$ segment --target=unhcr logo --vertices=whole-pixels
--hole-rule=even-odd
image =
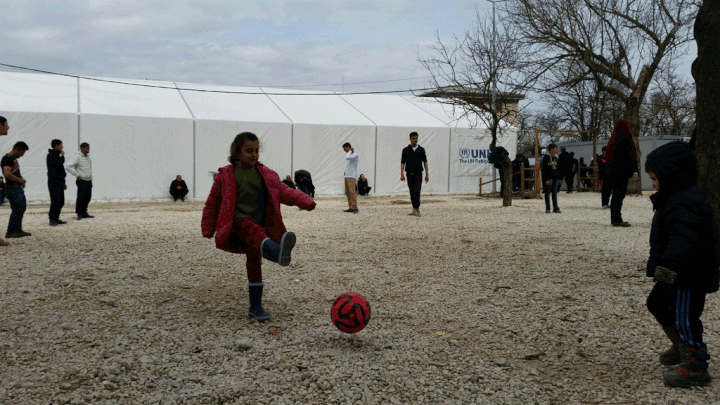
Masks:
[[[460,148],[459,151],[459,163],[464,164],[488,164],[488,157],[490,153],[490,149],[480,149]]]

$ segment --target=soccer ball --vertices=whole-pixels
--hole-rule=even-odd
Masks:
[[[370,305],[367,299],[360,295],[352,292],[347,292],[340,295],[334,300],[331,311],[331,319],[334,325],[343,332],[350,333],[356,333],[363,329],[368,323],[370,319]]]

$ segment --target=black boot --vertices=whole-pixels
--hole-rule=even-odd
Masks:
[[[681,359],[681,365],[675,370],[670,371],[664,374],[663,378],[665,386],[678,387],[704,386],[710,384],[711,378],[707,370],[710,356],[707,352],[707,347],[704,343],[700,348],[693,347],[681,341],[679,344]]]
[[[290,264],[291,258],[291,252],[296,242],[296,235],[292,232],[287,232],[282,236],[280,244],[276,243],[269,238],[264,239],[261,244],[262,257],[266,259],[279,264],[282,266],[286,266]]]
[[[263,283],[249,283],[249,297],[250,303],[249,316],[253,317],[259,321],[262,322],[266,321],[270,319],[270,315],[263,309],[261,303],[262,299]]]
[[[681,363],[681,358],[680,354],[679,347],[680,338],[676,332],[675,328],[671,327],[663,327],[664,332],[670,341],[672,345],[669,349],[665,351],[660,354],[660,363],[664,365],[676,365]]]

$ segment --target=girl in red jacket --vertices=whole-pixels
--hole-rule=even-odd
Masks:
[[[249,287],[250,308],[249,315],[262,322],[270,319],[270,315],[263,309],[261,303],[263,286],[261,268],[261,263],[263,258],[285,266],[289,265],[291,258],[291,252],[296,242],[295,234],[287,231],[283,223],[280,208],[281,203],[309,211],[313,210],[316,205],[313,199],[299,190],[294,190],[282,183],[277,173],[258,162],[259,154],[259,141],[255,133],[243,132],[235,137],[231,145],[229,160],[231,164],[221,169],[216,177],[203,211],[202,220],[202,232],[204,237],[210,238],[214,235],[217,248],[234,253],[245,253]]]

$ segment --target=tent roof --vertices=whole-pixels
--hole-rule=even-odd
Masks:
[[[95,114],[133,116],[192,119],[190,112],[175,86],[173,82],[143,81],[120,79],[103,79],[98,80],[86,79],[80,79],[80,112],[86,114]],[[108,82],[104,80],[116,81],[121,83]]]
[[[440,120],[401,96],[395,95],[377,95],[373,94],[353,95],[345,95],[339,94],[341,98],[346,101],[360,111],[377,125],[386,126],[441,127],[445,128],[447,125]]]
[[[374,123],[367,118],[360,112],[334,93],[330,92],[312,92],[292,90],[264,88],[270,99],[295,123],[305,124],[374,126]]]
[[[183,83],[177,83],[177,87],[181,89],[182,96],[196,119],[257,122],[291,123],[287,117],[259,87],[242,87],[206,85]]]
[[[0,111],[44,112],[59,113],[77,113],[78,107],[77,79],[63,76],[5,72],[0,72]]]

